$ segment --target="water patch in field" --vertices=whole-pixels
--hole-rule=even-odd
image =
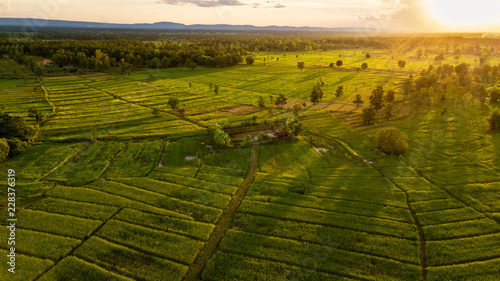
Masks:
[[[198,158],[198,152],[196,152],[196,155],[186,155],[185,157],[185,161],[192,161]]]
[[[328,153],[329,149],[328,148],[318,147],[313,147],[317,152],[321,154],[325,154]]]
[[[165,153],[163,153],[159,161],[158,166],[159,167],[163,167],[163,165],[161,161]]]

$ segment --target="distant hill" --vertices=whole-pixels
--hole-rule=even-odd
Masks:
[[[91,28],[102,29],[140,29],[163,30],[229,30],[270,31],[325,31],[348,32],[358,32],[364,30],[361,28],[334,28],[312,27],[305,26],[301,27],[285,26],[264,26],[264,27],[249,25],[229,25],[225,24],[207,25],[202,24],[186,25],[178,23],[168,22],[145,23],[127,24],[120,24],[76,21],[54,20],[44,20],[29,18],[0,18],[0,27],[25,27],[28,29],[33,29],[37,27],[46,28],[82,28],[87,29]]]

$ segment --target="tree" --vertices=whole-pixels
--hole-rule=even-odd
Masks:
[[[28,142],[19,140],[18,138],[13,138],[11,139],[7,139],[7,142],[10,149],[9,148],[9,152],[8,157],[12,157],[17,155],[21,153],[30,147],[30,145]]]
[[[38,126],[40,123],[41,121],[42,123],[45,118],[44,114],[37,109],[32,107],[29,110],[28,116],[30,117],[34,117],[37,124]]]
[[[376,112],[374,108],[370,107],[366,108],[364,108],[362,112],[362,117],[364,126],[365,125],[370,125],[371,123],[375,118]]]
[[[376,142],[376,147],[386,154],[393,154],[397,156],[405,153],[408,148],[408,139],[406,134],[402,132],[395,128],[386,128],[381,130],[377,133]]]
[[[302,71],[305,66],[305,63],[303,62],[298,62],[297,65],[298,68]]]
[[[337,98],[338,98],[342,97],[344,92],[344,88],[343,85],[339,85],[341,86],[338,86],[336,90],[336,94],[335,94]]]
[[[256,60],[252,57],[254,56],[247,56],[245,60],[247,65],[253,65],[255,61]]]
[[[400,68],[404,68],[406,64],[406,61],[398,61],[398,65]]]
[[[34,73],[38,76],[42,76],[43,75],[43,71],[41,66],[37,61],[34,65],[33,69]]]
[[[336,63],[337,68],[338,67],[341,67],[343,64],[342,60],[338,60]]]
[[[301,110],[301,104],[294,104],[293,107],[293,113],[296,119],[297,118],[298,118],[300,110]]]
[[[395,99],[395,94],[394,90],[390,89],[391,90],[388,90],[385,97],[385,101],[388,103],[392,103]]]
[[[10,149],[6,139],[2,138],[0,140],[0,162],[2,162],[8,157]]]
[[[36,140],[40,137],[40,130],[32,126],[27,125],[25,121],[22,117],[16,116],[15,117],[11,116],[7,113],[0,112],[0,138],[18,138],[32,142]]]
[[[494,108],[496,109],[493,109],[488,120],[490,125],[490,129],[493,131],[499,131],[500,129],[500,109],[498,108]]]
[[[292,135],[297,136],[303,131],[302,124],[297,118],[292,118],[294,119],[288,119],[286,123],[286,125]]]
[[[376,112],[383,107],[384,101],[384,91],[382,86],[377,86],[377,88],[376,89],[372,91],[372,95],[369,97],[370,101],[371,106],[372,105]]]
[[[333,68],[335,64],[334,63],[330,63],[329,66],[331,68]]]
[[[359,106],[364,103],[364,101],[361,96],[360,94],[356,94],[355,99],[354,98],[353,103],[357,105],[358,106]]]
[[[284,106],[282,105],[286,105],[287,101],[287,99],[284,94],[278,94],[280,95],[276,98],[275,103],[275,105],[280,107],[281,108]]]
[[[220,125],[216,124],[211,128],[211,130],[210,131],[213,137],[214,142],[218,145],[223,146],[230,146],[231,139],[227,132],[224,131]]]
[[[219,87],[220,86],[216,85],[214,87],[214,93],[217,94],[219,93]]]
[[[152,114],[156,117],[157,117],[161,114],[160,113],[159,109],[155,107],[155,108],[152,109]]]
[[[323,97],[323,92],[319,83],[317,83],[313,88],[310,95],[310,101],[314,104],[320,102]]]
[[[361,67],[363,69],[367,69],[368,68],[368,64],[366,62],[362,64]]]
[[[385,108],[383,114],[384,112],[384,118],[385,116],[386,120],[389,120],[392,116],[393,118],[393,106],[392,104],[388,104]]]
[[[407,100],[409,93],[411,93],[414,87],[413,82],[414,81],[410,78],[409,78],[403,83],[402,88],[403,92],[405,96],[405,100]]]
[[[372,57],[371,56],[368,52],[365,56],[367,60],[368,59]]]
[[[178,107],[179,103],[179,99],[178,98],[174,98],[173,97],[169,98],[169,99],[167,103],[173,110],[176,110]]]
[[[418,50],[417,52],[417,56],[420,60],[421,56],[422,58],[423,52],[422,50]]]
[[[490,97],[490,103],[495,103],[499,102],[500,98],[500,89],[497,87],[489,87],[491,88],[487,88],[486,90]]]
[[[260,95],[257,103],[258,105],[261,109],[265,108],[265,102],[263,97],[261,96]]]

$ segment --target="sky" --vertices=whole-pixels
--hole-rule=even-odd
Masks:
[[[467,31],[500,32],[500,0],[494,0],[311,0],[305,1],[291,0],[95,0],[0,0],[0,17],[51,19],[113,23],[150,23],[166,21],[187,24],[249,24],[259,26],[277,25],[283,26],[344,27],[356,27],[368,30],[428,31],[443,31],[456,32]]]

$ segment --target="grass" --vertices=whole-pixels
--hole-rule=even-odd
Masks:
[[[111,163],[109,159],[110,159],[126,146],[122,143],[97,142],[92,144],[87,148],[64,164],[63,166],[52,173],[45,179],[49,180],[53,180],[62,182],[67,185],[74,186],[81,186],[92,182],[98,179]]]
[[[348,281],[353,279],[321,272],[307,267],[299,267],[280,262],[276,262],[235,254],[231,254],[217,251],[214,256],[207,264],[202,273],[203,280],[249,280],[271,280],[279,276],[283,276],[283,278],[293,278],[297,276],[304,277],[311,281],[334,280],[341,280]]]
[[[110,270],[121,272],[126,275],[131,275],[141,279],[177,281],[181,279],[183,275],[187,270],[186,266],[163,259],[153,256],[122,246],[112,243],[97,237],[92,237],[73,253],[80,258]]]
[[[284,143],[286,144],[264,146],[261,150],[260,155],[260,171],[264,173],[277,174],[293,177],[299,180],[308,180],[309,178],[307,170],[307,167],[327,167],[327,163],[313,151],[314,150],[305,143]]]
[[[31,280],[35,278],[42,273],[47,269],[54,264],[54,262],[46,259],[43,259],[21,254],[16,252],[16,262],[15,274],[8,273],[7,270],[11,267],[5,262],[0,264],[0,269],[4,272],[2,276],[10,275],[9,281],[10,280],[20,281]],[[11,252],[0,248],[0,254],[3,256],[7,256]]]
[[[398,208],[360,202],[356,202],[345,200],[341,200],[342,195],[338,197],[340,200],[336,200],[331,198],[320,198],[308,195],[307,186],[303,196],[301,187],[294,186],[289,184],[282,183],[274,183],[255,181],[252,185],[245,199],[266,202],[271,202],[275,204],[279,204],[311,208],[321,210],[375,217],[384,218],[406,222],[413,222],[408,209]]]
[[[416,265],[411,265],[356,253],[343,251],[327,245],[319,245],[279,238],[255,234],[245,233],[239,231],[229,230],[221,243],[221,249],[241,254],[269,259],[275,261],[281,261],[293,265],[301,265],[312,256],[317,258],[321,257],[322,262],[317,263],[317,270],[335,274],[339,274],[366,278],[371,277],[376,279],[395,280],[414,280],[419,278],[420,274],[420,268]],[[389,268],[397,268],[397,270],[389,270]]]
[[[438,225],[424,226],[423,229],[424,234],[427,240],[441,240],[474,236],[488,234],[492,233],[496,233],[500,230],[500,226],[492,220],[488,219],[479,219],[473,220],[460,222],[456,222]]]
[[[498,212],[500,209],[500,183],[489,183],[487,184],[474,184],[459,186],[446,187],[446,191],[447,190],[452,193],[463,201],[467,204],[480,211],[487,212]]]
[[[324,245],[326,244],[341,249],[380,256],[389,257],[416,264],[418,264],[419,247],[417,241],[413,241],[370,234],[357,231],[300,222],[282,220],[266,217],[243,214],[237,214],[234,223],[236,229],[247,232],[291,239]]]
[[[22,253],[44,259],[48,259],[53,261],[57,261],[65,256],[74,248],[82,242],[80,240],[46,233],[40,232],[17,228],[16,231],[16,239],[20,242],[15,244],[16,253]],[[7,250],[11,247],[7,247],[5,249]]]
[[[118,177],[143,177],[153,169],[158,164],[153,162],[157,159],[157,155],[160,149],[162,142],[161,140],[152,140],[154,141],[142,142],[135,142],[128,144],[126,150],[118,156],[105,176],[109,178]]]
[[[85,219],[71,216],[56,214],[33,210],[23,210],[17,214],[18,219],[20,222],[19,227],[59,235],[80,239],[88,237],[92,231],[98,227],[102,222],[97,220]]]
[[[114,181],[128,185],[155,192],[166,195],[170,197],[214,207],[222,209],[227,206],[231,198],[230,196],[223,194],[189,187],[155,180],[147,178],[122,178],[116,179]]]
[[[118,207],[108,206],[90,203],[87,203],[72,201],[56,198],[47,197],[41,200],[30,206],[30,209],[53,213],[70,215],[73,216],[103,221],[107,219],[118,210]]]
[[[104,238],[109,241],[116,242],[119,244],[138,249],[144,252],[149,252],[179,263],[186,264],[192,263],[203,243],[199,241],[175,234],[151,229],[133,224],[115,220],[110,220],[97,232],[97,236]]]
[[[336,213],[313,209],[300,207],[299,207],[246,200],[242,202],[238,211],[242,213],[272,217],[301,222],[307,222],[329,226],[357,230],[372,233],[382,234],[410,239],[417,239],[417,232],[415,226],[411,224],[398,222],[372,217],[366,217],[348,214]]]
[[[158,229],[187,236],[206,241],[214,227],[213,225],[189,220],[165,216],[148,213],[143,212],[131,209],[124,209],[114,217],[115,219],[137,224],[155,229]]]
[[[498,247],[499,235],[497,234],[492,234],[490,235],[485,235],[476,237],[456,239],[445,241],[432,241],[427,243],[427,252],[429,253],[428,264],[433,266],[448,265],[452,265],[457,263],[461,263],[497,258],[500,256],[500,248]]]
[[[72,280],[76,281],[95,280],[106,280],[129,281],[133,279],[108,271],[96,265],[72,256],[63,259],[54,267],[41,277],[39,280],[45,281],[54,280]]]
[[[190,216],[166,210],[130,199],[96,190],[87,188],[59,186],[47,193],[47,195],[58,198],[66,199],[79,202],[94,203],[108,206],[125,207],[134,208],[140,210],[152,212],[158,214],[185,219],[192,219]]]
[[[96,190],[139,201],[143,203],[189,216],[193,216],[196,220],[211,223],[215,223],[222,213],[222,210],[212,207],[194,203],[163,195],[157,193],[111,181],[98,181],[89,186]]]
[[[427,280],[497,280],[499,265],[497,246],[500,214],[498,133],[487,134],[487,114],[495,105],[487,105],[482,109],[453,104],[443,117],[438,107],[425,105],[418,111],[405,104],[397,86],[413,72],[416,79],[421,69],[443,64],[474,63],[475,56],[462,55],[458,61],[447,55],[444,61],[435,61],[430,57],[416,58],[415,51],[361,49],[341,50],[295,53],[267,52],[255,54],[255,64],[218,69],[200,67],[195,70],[184,68],[139,71],[126,76],[99,74],[45,78],[40,84],[31,79],[27,83],[11,75],[28,70],[10,61],[0,60],[1,89],[0,110],[23,117],[33,126],[35,120],[27,116],[29,107],[35,107],[48,115],[53,113],[41,85],[45,87],[57,113],[41,125],[42,141],[23,153],[0,165],[0,169],[16,169],[16,199],[19,219],[18,273],[13,280],[32,280],[59,260],[40,280],[181,280],[214,230],[221,216],[249,172],[250,149],[238,146],[224,148],[213,145],[207,129],[215,124],[230,125],[232,135],[285,129],[283,120],[293,118],[292,105],[306,103],[299,113],[305,136],[314,135],[314,146],[304,141],[258,144],[258,172],[236,213],[231,227],[200,275],[203,280],[273,280],[277,279],[310,280],[420,280],[422,260],[428,271]],[[373,126],[362,126],[358,116],[376,85],[396,90],[395,117],[386,122],[378,118]],[[409,151],[399,157],[386,155],[376,150],[374,141],[378,129],[392,125],[409,135]],[[260,95],[269,106],[269,98],[285,92],[289,102],[284,108],[261,109],[256,105]],[[325,82],[323,101],[314,106],[309,101],[309,93],[321,76]],[[185,115],[170,109],[167,102],[172,97],[178,98]],[[357,93],[366,101],[364,105],[356,106],[351,102]],[[345,64],[340,68],[329,68],[328,64],[340,58]],[[339,85],[344,85],[345,95],[338,98],[333,94]],[[499,64],[498,56],[489,55],[489,65]],[[218,95],[209,89],[209,84],[221,86]],[[64,256],[86,237],[82,245],[69,256]],[[405,69],[398,69],[397,60],[407,60]],[[367,70],[355,71],[364,61],[370,65]],[[296,69],[299,61],[307,63],[303,71]],[[373,159],[373,164],[363,164],[358,159]],[[153,116],[152,108],[160,109],[160,116]],[[371,52],[372,59],[364,59],[364,52]],[[257,125],[241,126],[256,119]],[[87,237],[106,221],[94,236]],[[425,260],[420,259],[421,250],[425,250]],[[7,200],[4,189],[0,199]]]

